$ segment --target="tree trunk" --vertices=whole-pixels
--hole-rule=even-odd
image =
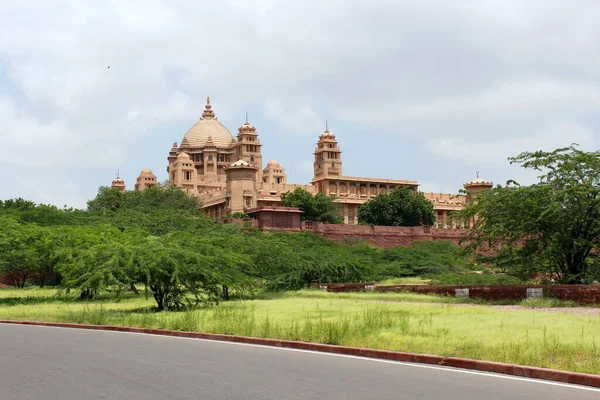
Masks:
[[[163,291],[158,289],[158,288],[150,286],[151,290],[154,292],[153,296],[157,304],[157,308],[160,312],[164,310],[164,305],[165,295]]]
[[[222,287],[223,291],[223,298],[226,300],[230,299],[229,298],[229,288],[227,286],[223,285]]]
[[[139,294],[139,290],[136,288],[134,283],[131,283],[130,286],[130,290],[134,292],[136,295]]]

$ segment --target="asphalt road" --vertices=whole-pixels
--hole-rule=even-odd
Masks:
[[[600,400],[600,390],[538,381],[431,366],[424,366],[247,345],[198,340],[112,332],[0,324],[0,400],[38,400],[141,399],[145,400],[186,399],[355,399],[466,400],[529,399],[556,400],[575,399]]]

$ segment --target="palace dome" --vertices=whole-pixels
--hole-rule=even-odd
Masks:
[[[193,126],[189,130],[184,137],[189,147],[205,147],[210,136],[213,142],[216,147],[221,147],[228,148],[232,146],[232,140],[235,141],[235,139],[228,129],[224,125],[219,122],[215,116],[210,103],[210,98],[207,98],[207,103],[201,119]]]
[[[468,187],[479,186],[485,186],[492,187],[494,183],[485,180],[483,179],[479,176],[479,172],[477,172],[476,177],[475,179],[468,182],[463,185],[466,189]]]

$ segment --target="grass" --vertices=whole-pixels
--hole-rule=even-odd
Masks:
[[[481,274],[447,273],[440,273],[442,274],[431,275],[430,285],[512,285],[523,284],[524,282],[518,278],[509,275],[499,274],[496,275],[487,273]]]
[[[337,294],[314,291],[293,292],[250,301],[227,302],[215,307],[185,312],[153,312],[153,300],[131,294],[124,295],[118,303],[112,295],[90,302],[82,302],[54,297],[55,290],[33,290],[20,291],[2,289],[0,299],[13,298],[39,298],[44,301],[11,305],[0,303],[0,319],[55,321],[158,328],[297,340],[343,345],[472,358],[600,374],[600,317],[579,315],[568,313],[541,313],[534,310],[506,310],[490,307],[456,307],[451,304],[402,303],[418,295],[401,293],[388,294],[352,293]],[[381,295],[403,300],[380,303],[366,300],[379,299]]]
[[[428,303],[442,303],[446,304],[469,303],[482,303],[482,300],[430,294],[421,294],[409,292],[359,292],[337,293],[318,290],[298,290],[300,291],[288,292],[284,295],[291,297],[319,299],[341,299],[364,300],[374,301],[397,302]]]
[[[431,283],[431,279],[427,279],[419,277],[405,277],[401,278],[391,278],[383,280],[379,284],[387,286],[394,285],[427,285]]]

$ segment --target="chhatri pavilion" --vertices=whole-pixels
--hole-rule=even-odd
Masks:
[[[378,194],[387,193],[399,187],[408,187],[416,191],[419,185],[416,181],[344,176],[342,172],[342,153],[335,135],[327,129],[319,136],[314,153],[314,174],[311,184],[288,184],[284,167],[275,159],[263,166],[262,147],[257,130],[247,121],[239,128],[236,137],[218,120],[208,98],[200,120],[188,130],[179,145],[175,141],[167,156],[168,164],[169,182],[180,186],[201,200],[201,207],[205,214],[218,221],[223,219],[229,214],[264,207],[282,206],[280,194],[302,188],[313,194],[321,193],[335,197],[342,209],[344,224],[356,224],[359,206]],[[449,215],[465,206],[466,194],[423,193],[433,203],[438,227],[451,227]],[[157,185],[157,179],[150,169],[143,169],[136,181],[135,190],[142,190]],[[475,180],[465,183],[464,187],[469,192],[475,192],[491,188],[493,184],[477,176]],[[112,187],[121,190],[126,190],[125,182],[118,176],[112,183]]]

